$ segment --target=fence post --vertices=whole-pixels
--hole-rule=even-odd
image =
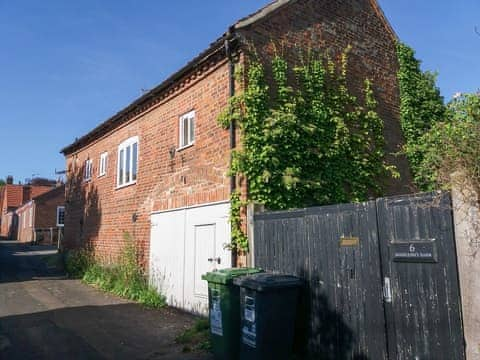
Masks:
[[[461,294],[463,323],[466,348],[466,356],[467,360],[480,359],[480,313],[478,309],[480,306],[480,275],[480,209],[478,195],[472,185],[465,177],[463,173],[455,173],[451,175],[452,183],[452,202],[455,230],[455,240],[457,252],[457,260]]]
[[[247,206],[247,233],[249,249],[249,253],[247,257],[247,266],[251,267],[255,267],[255,243],[254,234],[255,224],[254,217],[256,213],[265,212],[265,207],[261,204],[249,203]]]
[[[247,234],[249,250],[247,258],[247,266],[249,267],[253,267],[255,266],[254,247],[254,220],[255,206],[252,202],[247,205]]]
[[[57,249],[60,253],[61,239],[62,233],[61,229],[63,228],[59,227],[56,229],[58,229],[57,240]]]

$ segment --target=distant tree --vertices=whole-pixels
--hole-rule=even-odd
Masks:
[[[2,179],[0,179],[0,186],[2,186],[6,184],[6,182]]]

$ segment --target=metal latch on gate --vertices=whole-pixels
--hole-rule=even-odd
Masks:
[[[383,288],[384,301],[387,303],[391,303],[392,301],[392,294],[390,278],[389,277],[385,277],[384,282],[384,290]]]
[[[215,258],[208,258],[208,262],[217,262],[219,265],[221,262],[221,258],[219,257]]]

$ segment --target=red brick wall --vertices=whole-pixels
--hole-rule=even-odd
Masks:
[[[87,243],[96,249],[97,253],[109,260],[118,254],[124,234],[128,232],[135,240],[143,254],[143,261],[148,261],[151,212],[229,199],[229,178],[227,172],[229,164],[229,131],[218,126],[217,119],[220,112],[226,105],[229,95],[228,64],[224,61],[211,68],[201,76],[179,88],[174,94],[125,125],[77,152],[67,156],[68,177],[66,195],[65,245],[69,248]],[[132,136],[139,136],[139,155],[137,184],[116,189],[118,145]],[[193,146],[180,151],[171,159],[169,149],[178,147],[178,132],[179,116],[195,109],[195,142]],[[88,158],[93,159],[93,176],[90,182],[82,182],[83,165]],[[107,175],[98,178],[100,154],[108,152]],[[134,213],[137,217],[135,223],[132,218]]]
[[[35,218],[34,222],[35,228],[44,228],[57,227],[57,207],[65,205],[65,191],[64,187],[59,187],[58,189],[52,190],[51,196],[45,196],[38,200],[35,200]]]
[[[229,95],[228,65],[225,60],[200,75],[178,84],[175,91],[169,96],[120,127],[78,151],[67,156],[68,173],[66,206],[65,243],[67,248],[88,244],[107,260],[117,255],[125,233],[130,234],[139,246],[143,260],[148,261],[150,226],[149,216],[152,211],[170,209],[191,205],[225,200],[229,198],[229,178],[227,174],[230,153],[228,132],[217,125],[218,114],[226,106]],[[364,79],[368,77],[373,81],[375,93],[379,102],[379,112],[384,120],[388,152],[396,152],[402,140],[398,119],[399,97],[396,77],[397,65],[393,38],[368,0],[298,0],[255,26],[239,30],[247,42],[255,45],[257,53],[264,57],[272,55],[275,47],[293,64],[298,58],[296,54],[299,47],[320,49],[336,57],[349,45],[353,46],[350,60],[350,86],[358,94]],[[116,188],[118,145],[132,136],[139,136],[139,163],[137,184],[119,189]],[[178,117],[192,110],[196,111],[195,145],[176,153],[174,159],[170,158],[169,149],[178,147]],[[388,194],[409,192],[410,176],[403,158],[394,159],[402,175],[402,181],[390,182]],[[87,159],[93,159],[93,179],[83,182],[83,166]],[[107,176],[98,177],[100,154],[108,152]],[[246,192],[246,184],[244,180],[238,186]]]
[[[403,139],[399,123],[399,92],[396,74],[398,67],[394,40],[383,20],[374,8],[371,0],[299,0],[280,9],[262,21],[240,30],[245,42],[254,46],[257,52],[264,60],[272,57],[276,53],[281,53],[292,65],[299,62],[298,50],[317,50],[336,59],[348,45],[352,47],[349,59],[349,84],[354,93],[360,96],[365,78],[372,80],[375,95],[379,104],[378,111],[385,124],[386,153],[390,154],[398,152]],[[401,180],[389,180],[387,190],[387,195],[410,193],[413,189],[411,177],[406,159],[402,157],[388,156],[388,160],[397,166],[401,174]]]

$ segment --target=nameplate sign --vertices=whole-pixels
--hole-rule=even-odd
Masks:
[[[411,242],[409,243],[395,243],[391,244],[391,253],[393,261],[398,262],[418,262],[437,263],[437,252],[436,245],[434,240],[428,240],[426,241]]]

